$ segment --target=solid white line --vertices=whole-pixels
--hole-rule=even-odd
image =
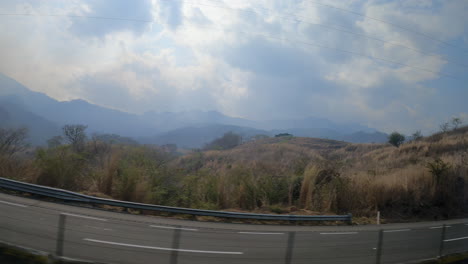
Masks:
[[[258,232],[237,232],[240,234],[249,234],[264,235],[282,235],[285,233],[274,233]]]
[[[411,231],[411,229],[401,229],[399,230],[388,230],[382,231],[386,233],[396,232],[400,232]]]
[[[356,234],[359,232],[340,232],[342,233],[338,232],[332,232],[330,233],[319,233],[322,235],[345,235]]]
[[[68,213],[63,213],[63,212],[60,214],[65,215],[75,217],[88,219],[100,221],[107,221],[107,219],[92,217],[81,215],[74,214]]]
[[[28,207],[28,206],[21,204],[13,203],[4,201],[0,201],[0,203],[11,205],[21,207]]]
[[[190,231],[198,231],[198,229],[190,228],[180,228],[176,227],[164,226],[151,225],[149,226],[155,228],[170,229],[176,229]]]
[[[444,227],[442,226],[437,226],[433,227],[428,228],[430,229],[440,229]],[[452,226],[446,226],[446,228],[450,228]]]
[[[133,247],[138,248],[151,249],[169,251],[189,252],[194,253],[198,253],[219,254],[224,254],[239,255],[244,253],[242,252],[236,252],[216,251],[206,251],[200,250],[180,249],[170,248],[156,247],[139,245],[122,243],[98,240],[86,238],[82,240],[98,243],[108,244],[120,246]]]
[[[460,240],[468,239],[468,237],[459,237],[461,238],[457,238],[444,240],[444,242],[448,242]]]

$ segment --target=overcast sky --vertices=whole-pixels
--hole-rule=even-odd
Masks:
[[[0,5],[0,71],[24,84],[34,91],[39,91],[59,100],[84,99],[95,104],[135,113],[150,111],[216,110],[228,115],[253,119],[276,119],[312,116],[327,118],[339,122],[356,122],[388,132],[395,130],[411,133],[418,129],[426,133],[435,131],[441,123],[457,116],[468,122],[468,0],[429,0],[374,1],[324,0],[189,0],[185,1],[167,0],[55,0],[1,0]]]

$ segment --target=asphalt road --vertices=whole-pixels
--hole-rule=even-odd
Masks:
[[[189,221],[125,214],[52,203],[8,195],[0,193],[0,241],[51,253],[62,251],[63,257],[107,263],[171,263],[198,263],[202,264],[219,263],[308,263],[376,263],[377,252],[382,252],[381,263],[416,263],[421,260],[436,258],[442,248],[442,254],[468,251],[468,219],[453,220],[440,222],[355,226],[319,226],[315,227],[293,226],[233,224]],[[59,233],[59,223],[61,214],[65,229]],[[383,229],[381,247],[379,248],[379,229]],[[61,241],[63,236],[63,244],[57,248],[57,241]],[[448,225],[444,233],[443,224]]]

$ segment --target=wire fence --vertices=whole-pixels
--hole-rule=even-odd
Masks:
[[[106,263],[168,263],[172,264],[185,263],[312,263],[403,263],[416,262],[454,253],[468,251],[468,223],[446,224],[396,229],[380,229],[368,230],[364,227],[349,226],[333,227],[322,227],[321,231],[272,231],[224,229],[163,225],[148,217],[141,217],[141,221],[133,221],[119,217],[111,218],[107,215],[103,219],[102,214],[92,215],[65,212],[31,205],[23,208],[2,204],[0,210],[0,240],[10,243],[52,253],[57,256]]]

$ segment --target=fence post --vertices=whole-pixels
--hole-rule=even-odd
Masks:
[[[443,227],[441,233],[441,238],[439,250],[439,257],[442,257],[443,256],[444,244],[446,229],[446,224],[443,224]]]
[[[58,234],[56,244],[56,255],[59,257],[63,256],[63,248],[65,231],[66,215],[61,214],[59,215]]]
[[[285,264],[291,264],[292,262],[292,257],[294,245],[295,236],[295,232],[289,232],[288,234],[287,249],[285,259]]]
[[[171,252],[170,263],[171,264],[177,264],[178,260],[178,250],[176,249],[179,249],[180,245],[181,230],[179,228],[175,228],[177,229],[174,229],[172,245],[173,251]]]
[[[380,228],[378,236],[378,240],[376,256],[376,264],[380,264],[381,262],[382,249],[383,243],[383,230],[381,229]]]
[[[377,225],[380,225],[380,211],[377,211]]]

